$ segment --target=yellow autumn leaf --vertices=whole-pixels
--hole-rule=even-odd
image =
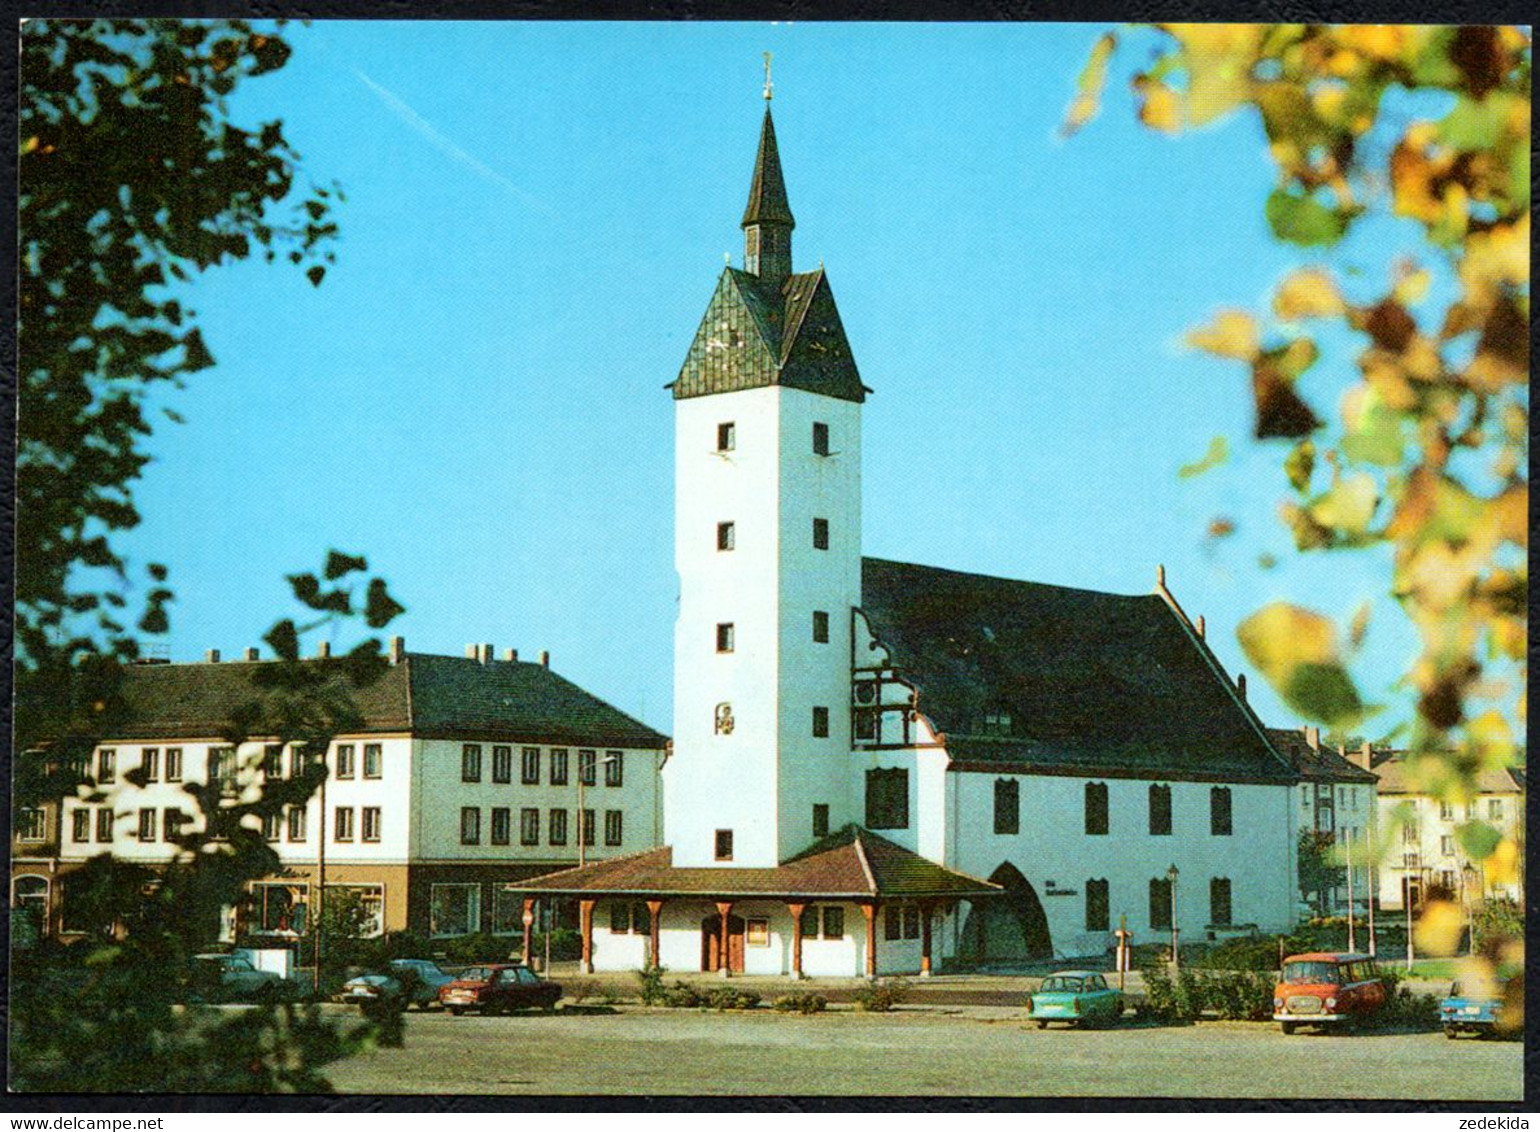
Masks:
[[[1139,112],[1140,121],[1147,126],[1165,133],[1178,133],[1181,126],[1181,106],[1179,96],[1167,85],[1157,80],[1150,80],[1140,76],[1135,82],[1135,89],[1143,96]]]
[[[1494,710],[1488,710],[1466,724],[1466,748],[1484,768],[1500,769],[1512,764],[1515,749],[1514,742],[1509,726],[1501,714]]]
[[[1431,274],[1425,269],[1418,269],[1406,273],[1395,283],[1394,294],[1396,300],[1404,306],[1412,305],[1418,302],[1425,296],[1431,281]]]
[[[1432,956],[1449,956],[1456,953],[1463,932],[1464,917],[1458,903],[1448,900],[1432,900],[1425,903],[1416,923],[1413,934],[1415,949],[1422,954]]]
[[[1105,81],[1107,65],[1117,42],[1115,33],[1108,32],[1102,35],[1092,49],[1090,56],[1077,81],[1077,93],[1066,114],[1066,118],[1061,128],[1061,135],[1068,136],[1076,132],[1097,114]]]
[[[1401,56],[1407,41],[1407,27],[1393,25],[1358,25],[1337,29],[1336,34],[1339,40],[1359,53],[1379,60],[1394,61]]]
[[[1217,24],[1176,24],[1162,25],[1182,46],[1188,75],[1187,118],[1192,125],[1201,125],[1224,115],[1251,95],[1251,70],[1256,62],[1258,47],[1268,28],[1254,24]]]
[[[1499,224],[1486,231],[1472,233],[1466,241],[1466,254],[1460,265],[1460,278],[1468,293],[1479,299],[1497,287],[1505,284],[1516,287],[1526,287],[1529,281],[1530,219],[1527,212],[1512,224]]]
[[[1275,292],[1273,300],[1274,311],[1280,318],[1291,321],[1312,318],[1335,316],[1343,311],[1343,301],[1334,281],[1327,271],[1317,268],[1308,268],[1291,273]]]
[[[1379,497],[1378,488],[1372,476],[1365,473],[1342,478],[1309,507],[1311,515],[1322,526],[1354,534],[1365,531],[1372,519]]]
[[[1190,331],[1185,340],[1189,346],[1212,354],[1253,362],[1260,350],[1258,331],[1255,320],[1243,312],[1225,310],[1218,313],[1210,325]]]
[[[1518,846],[1512,838],[1505,837],[1499,842],[1490,856],[1482,863],[1486,884],[1495,887],[1517,885],[1519,877],[1520,855]]]

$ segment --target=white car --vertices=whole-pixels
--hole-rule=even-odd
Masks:
[[[292,983],[273,972],[258,969],[245,957],[219,953],[194,955],[188,989],[195,995],[206,1001],[247,1002],[266,1002],[292,998],[296,989]]]
[[[433,961],[417,959],[396,959],[389,962],[387,970],[358,976],[345,983],[336,1001],[358,1004],[363,1011],[378,1006],[389,1006],[401,1009],[416,1005],[419,1009],[427,1009],[438,1002],[439,989],[454,979]]]

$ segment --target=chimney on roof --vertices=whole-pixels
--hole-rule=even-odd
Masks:
[[[1206,622],[1203,615],[1198,615],[1196,622],[1196,630],[1197,634],[1201,639],[1205,638],[1206,626]]]
[[[515,648],[507,648],[504,655],[504,659],[509,662],[514,662],[518,661],[518,650]]]
[[[479,659],[479,646],[473,643],[465,645],[465,658],[473,660]]]
[[[404,659],[405,654],[404,639],[401,635],[389,637],[389,660],[391,664],[400,664]]]
[[[1246,698],[1247,681],[1245,673],[1238,673],[1236,679],[1236,686],[1238,695],[1240,699],[1245,700]]]
[[[1156,572],[1156,580],[1157,590],[1164,590],[1166,585],[1165,570],[1163,564],[1158,564]]]
[[[206,651],[205,658],[207,663],[220,663],[220,651],[217,649],[210,649]]]
[[[1366,770],[1372,770],[1372,749],[1368,740],[1364,740],[1358,749],[1348,756],[1349,761]]]
[[[479,662],[484,665],[490,665],[494,658],[495,649],[492,643],[483,643],[480,647]]]
[[[324,659],[329,658],[331,654],[331,647],[329,642],[324,640],[319,643],[318,648],[317,657]]]
[[[249,647],[244,650],[244,659],[249,662],[258,661],[260,656],[259,649],[253,647]]]
[[[548,668],[550,667],[550,652],[544,650],[540,652],[540,663],[543,667]]]
[[[1320,747],[1320,734],[1319,727],[1307,725],[1303,729],[1305,740],[1308,746],[1315,751],[1319,751]]]

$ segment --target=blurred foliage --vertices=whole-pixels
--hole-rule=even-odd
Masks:
[[[1187,339],[1192,347],[1241,364],[1249,377],[1256,439],[1282,443],[1281,466],[1288,493],[1280,514],[1301,552],[1389,546],[1394,565],[1387,589],[1416,628],[1422,648],[1403,678],[1417,700],[1409,735],[1410,775],[1429,794],[1459,803],[1470,800],[1478,771],[1510,766],[1518,756],[1512,727],[1526,721],[1531,41],[1529,29],[1513,27],[1159,24],[1152,61],[1131,80],[1141,123],[1169,134],[1239,115],[1257,123],[1277,178],[1261,209],[1275,237],[1308,257],[1276,287],[1269,312],[1222,311]],[[1295,712],[1341,731],[1357,730],[1373,710],[1359,693],[1330,618],[1281,602],[1258,611],[1237,630],[1244,652]],[[1389,266],[1377,286],[1356,270],[1332,266],[1329,253],[1360,225],[1396,219],[1418,234],[1421,255]],[[1320,362],[1324,344],[1356,342],[1356,377],[1345,377],[1336,405],[1311,404],[1299,379]],[[1064,125],[1069,134],[1093,118],[1122,31],[1105,34],[1094,47]],[[1495,884],[1517,880],[1520,844],[1474,831],[1461,842]],[[1348,645],[1362,638],[1363,624],[1354,623]]]
[[[181,286],[204,270],[255,255],[291,261],[318,284],[333,256],[335,186],[294,191],[300,161],[277,120],[244,127],[229,118],[228,98],[244,81],[282,68],[291,51],[279,32],[236,21],[33,19],[22,24],[18,134],[19,296],[19,428],[17,462],[16,648],[23,663],[36,670],[88,650],[131,658],[136,646],[127,632],[127,566],[110,537],[139,523],[132,485],[149,459],[142,442],[154,432],[153,392],[215,364]],[[139,630],[156,635],[168,629],[166,569],[152,564]],[[18,705],[18,728],[27,737],[35,727],[26,703]]]
[[[130,626],[128,566],[113,538],[140,522],[132,487],[148,459],[155,394],[214,364],[192,311],[182,304],[186,285],[205,269],[258,255],[295,264],[317,285],[332,257],[334,187],[296,191],[299,159],[276,120],[245,128],[229,118],[227,100],[244,81],[281,68],[290,53],[278,27],[262,29],[242,21],[36,20],[21,26],[18,140],[19,355],[13,800],[24,807],[71,797],[109,806],[120,786],[97,787],[89,758],[101,740],[120,738],[130,714],[123,687],[139,649],[133,634],[164,635],[173,598],[166,566],[149,563],[143,610]],[[229,782],[205,782],[194,767],[182,789],[193,819],[168,835],[172,859],[152,869],[100,854],[61,880],[65,915],[87,931],[67,948],[51,938],[14,954],[9,987],[10,1085],[26,1091],[325,1092],[325,1063],[399,1034],[368,1024],[342,1031],[310,1007],[288,1004],[232,1013],[183,1005],[190,958],[214,944],[228,909],[245,901],[249,881],[278,871],[278,856],[262,834],[263,820],[306,802],[326,775],[325,758],[313,758],[287,778],[268,780],[248,745]],[[386,670],[380,639],[369,637],[344,656],[300,661],[301,635],[331,623],[381,628],[402,610],[360,557],[332,553],[319,573],[289,579],[304,615],[280,622],[267,637],[278,660],[251,667],[250,698],[233,712],[221,738],[238,748],[251,739],[317,752],[359,722],[352,694]],[[141,787],[144,773],[133,767],[119,781]]]

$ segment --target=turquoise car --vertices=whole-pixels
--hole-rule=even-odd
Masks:
[[[1502,998],[1463,989],[1459,982],[1455,982],[1450,989],[1449,995],[1443,999],[1440,1005],[1440,1023],[1447,1037],[1453,1040],[1461,1031],[1479,1035],[1496,1034],[1498,1030],[1499,1016],[1503,1006]]]
[[[1048,976],[1028,1000],[1028,1015],[1042,1030],[1053,1020],[1072,1024],[1091,1025],[1116,1022],[1123,1014],[1123,997],[1121,992],[1108,986],[1102,973],[1088,971],[1063,971]]]

